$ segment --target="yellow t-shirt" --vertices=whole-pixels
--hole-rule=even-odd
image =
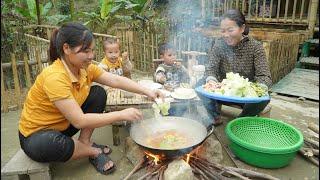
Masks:
[[[99,66],[101,67],[108,72],[110,72],[110,73],[122,76],[123,74],[123,62],[121,57],[119,57],[117,61],[114,63],[110,62],[105,56],[100,63]]]
[[[38,75],[34,84],[30,89],[26,98],[19,123],[19,131],[26,137],[37,131],[44,129],[52,129],[60,131],[67,129],[70,124],[53,103],[54,101],[64,99],[73,99],[81,106],[86,99],[89,93],[92,81],[99,77],[103,72],[97,65],[92,64],[86,69],[80,69],[80,78],[76,79],[62,60],[57,59],[53,64],[46,68]]]

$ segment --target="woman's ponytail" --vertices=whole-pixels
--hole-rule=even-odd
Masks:
[[[57,39],[57,35],[59,31],[58,29],[54,29],[51,36],[49,50],[49,59],[52,63],[53,62],[60,57],[59,56],[57,49],[57,42],[56,44]]]

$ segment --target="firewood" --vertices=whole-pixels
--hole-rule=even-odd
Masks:
[[[227,167],[225,168],[230,169],[243,175],[251,178],[257,178],[269,180],[279,180],[279,179],[270,175],[266,174],[253,171],[245,169],[238,168],[232,167]]]
[[[304,141],[310,144],[314,147],[318,149],[319,149],[319,142],[313,140],[309,138],[304,138]]]
[[[244,178],[251,177],[256,177],[264,179],[273,180],[279,180],[279,179],[267,174],[255,172],[250,170],[242,169],[234,167],[225,167],[217,163],[209,162],[205,159],[203,159],[191,156],[191,157],[200,161],[205,164],[209,163],[219,169],[224,170],[228,173],[230,173],[227,171],[232,171],[236,173],[241,174],[243,176],[248,176]]]
[[[162,166],[157,168],[156,168],[153,170],[147,173],[143,176],[138,179],[138,180],[142,180],[149,177],[150,176],[154,175],[152,174],[156,172],[157,173]]]
[[[302,148],[301,150],[300,148],[299,153],[308,160],[312,162],[314,164],[318,166],[319,166],[319,159],[318,161],[315,157],[311,156],[308,156],[306,150],[305,152]]]
[[[159,180],[163,180],[164,178],[164,172],[167,167],[168,166],[163,166],[165,167],[161,169],[159,173],[160,174],[159,179]]]
[[[124,180],[128,180],[138,169],[140,169],[146,160],[145,155],[139,162],[132,170],[124,179]]]
[[[307,136],[305,137],[310,137],[311,139],[316,141],[319,142],[319,134],[318,134],[313,131],[309,129],[307,129],[307,134],[306,132]]]
[[[210,178],[205,175],[204,172],[203,172],[197,167],[191,163],[190,164],[190,165],[195,171],[201,175],[203,179],[208,180],[210,180]]]
[[[311,148],[312,147],[303,147],[302,150],[304,150],[306,152],[312,152],[312,155],[317,156],[319,156],[319,150]]]
[[[308,128],[317,133],[318,135],[319,133],[319,125],[318,125],[314,123],[310,122],[309,124],[308,122]]]

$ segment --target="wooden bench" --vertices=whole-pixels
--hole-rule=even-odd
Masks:
[[[49,163],[41,163],[34,161],[27,156],[21,148],[1,170],[1,179],[28,179],[28,175],[30,179],[31,180],[50,180],[51,178],[49,167]]]

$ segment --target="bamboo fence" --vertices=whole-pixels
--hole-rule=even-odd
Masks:
[[[202,18],[219,18],[227,9],[234,8],[239,8],[246,15],[246,19],[250,22],[266,23],[273,24],[271,23],[281,24],[304,25],[307,29],[291,31],[273,28],[263,29],[264,28],[251,29],[250,34],[255,38],[263,42],[272,76],[273,83],[277,82],[294,68],[298,57],[299,45],[312,34],[317,16],[317,10],[318,0],[277,0],[248,0],[244,1],[238,0],[201,0],[202,11],[201,12]],[[123,28],[118,28],[115,32],[114,36],[110,35],[94,33],[97,48],[95,61],[100,62],[104,55],[102,46],[102,42],[105,37],[119,37],[121,44],[121,51],[127,50],[129,54],[129,57],[133,62],[135,69],[140,71],[149,73],[153,72],[152,66],[153,60],[159,58],[158,47],[159,43],[165,40],[172,43],[177,50],[177,55],[179,59],[186,59],[190,58],[180,52],[185,51],[190,51],[207,52],[218,36],[219,32],[215,29],[210,29],[206,32],[202,31],[192,31],[176,34],[171,34],[167,37],[162,37],[169,34],[162,32],[140,31],[135,29]],[[1,70],[1,110],[6,112],[11,108],[21,108],[26,92],[30,88],[39,72],[48,65],[48,54],[49,40],[51,33],[55,26],[41,25],[31,25],[24,27],[30,30],[29,34],[25,34],[24,38],[26,38],[28,51],[21,55],[13,54],[10,55],[11,59],[11,63],[2,63]],[[35,32],[35,28],[42,28],[43,38],[30,35]],[[205,62],[207,56],[200,56],[196,58],[201,62]],[[173,26],[179,23],[177,19],[168,26]],[[269,11],[265,10],[269,8]]]
[[[319,0],[217,0],[201,0],[201,13],[203,18],[211,18],[220,17],[225,11],[229,9],[234,8],[241,10],[244,15],[246,15],[246,19],[250,22],[271,23],[288,23],[293,25],[302,24],[313,24],[317,20],[310,17],[316,17],[318,4]]]
[[[11,63],[2,63],[1,70],[1,91],[2,101],[1,103],[2,111],[7,111],[11,108],[21,108],[26,92],[32,85],[36,77],[42,69],[48,66],[48,56],[49,40],[26,34],[24,35],[28,42],[27,52],[22,56],[22,60],[17,58],[16,54],[11,54]],[[273,83],[276,83],[294,68],[298,57],[299,45],[308,38],[308,31],[298,31],[288,32],[284,30],[278,30],[274,29],[273,31],[252,29],[251,36],[263,42],[272,76]],[[128,51],[136,69],[144,72],[153,73],[152,67],[153,59],[158,59],[158,51],[157,46],[159,42],[158,34],[136,31],[131,31],[127,29],[120,29],[117,35],[121,40],[122,48]],[[218,32],[212,30],[210,34],[206,34],[202,36],[198,33],[190,33],[175,35],[172,39],[172,44],[176,47],[178,54],[178,58],[186,60],[188,58],[180,52],[185,51],[190,51],[207,52],[218,36]],[[101,39],[97,41],[101,46],[102,38],[110,35],[96,34],[96,39]],[[97,63],[103,55],[102,51],[97,51]],[[206,56],[196,58],[201,61],[205,63]]]

